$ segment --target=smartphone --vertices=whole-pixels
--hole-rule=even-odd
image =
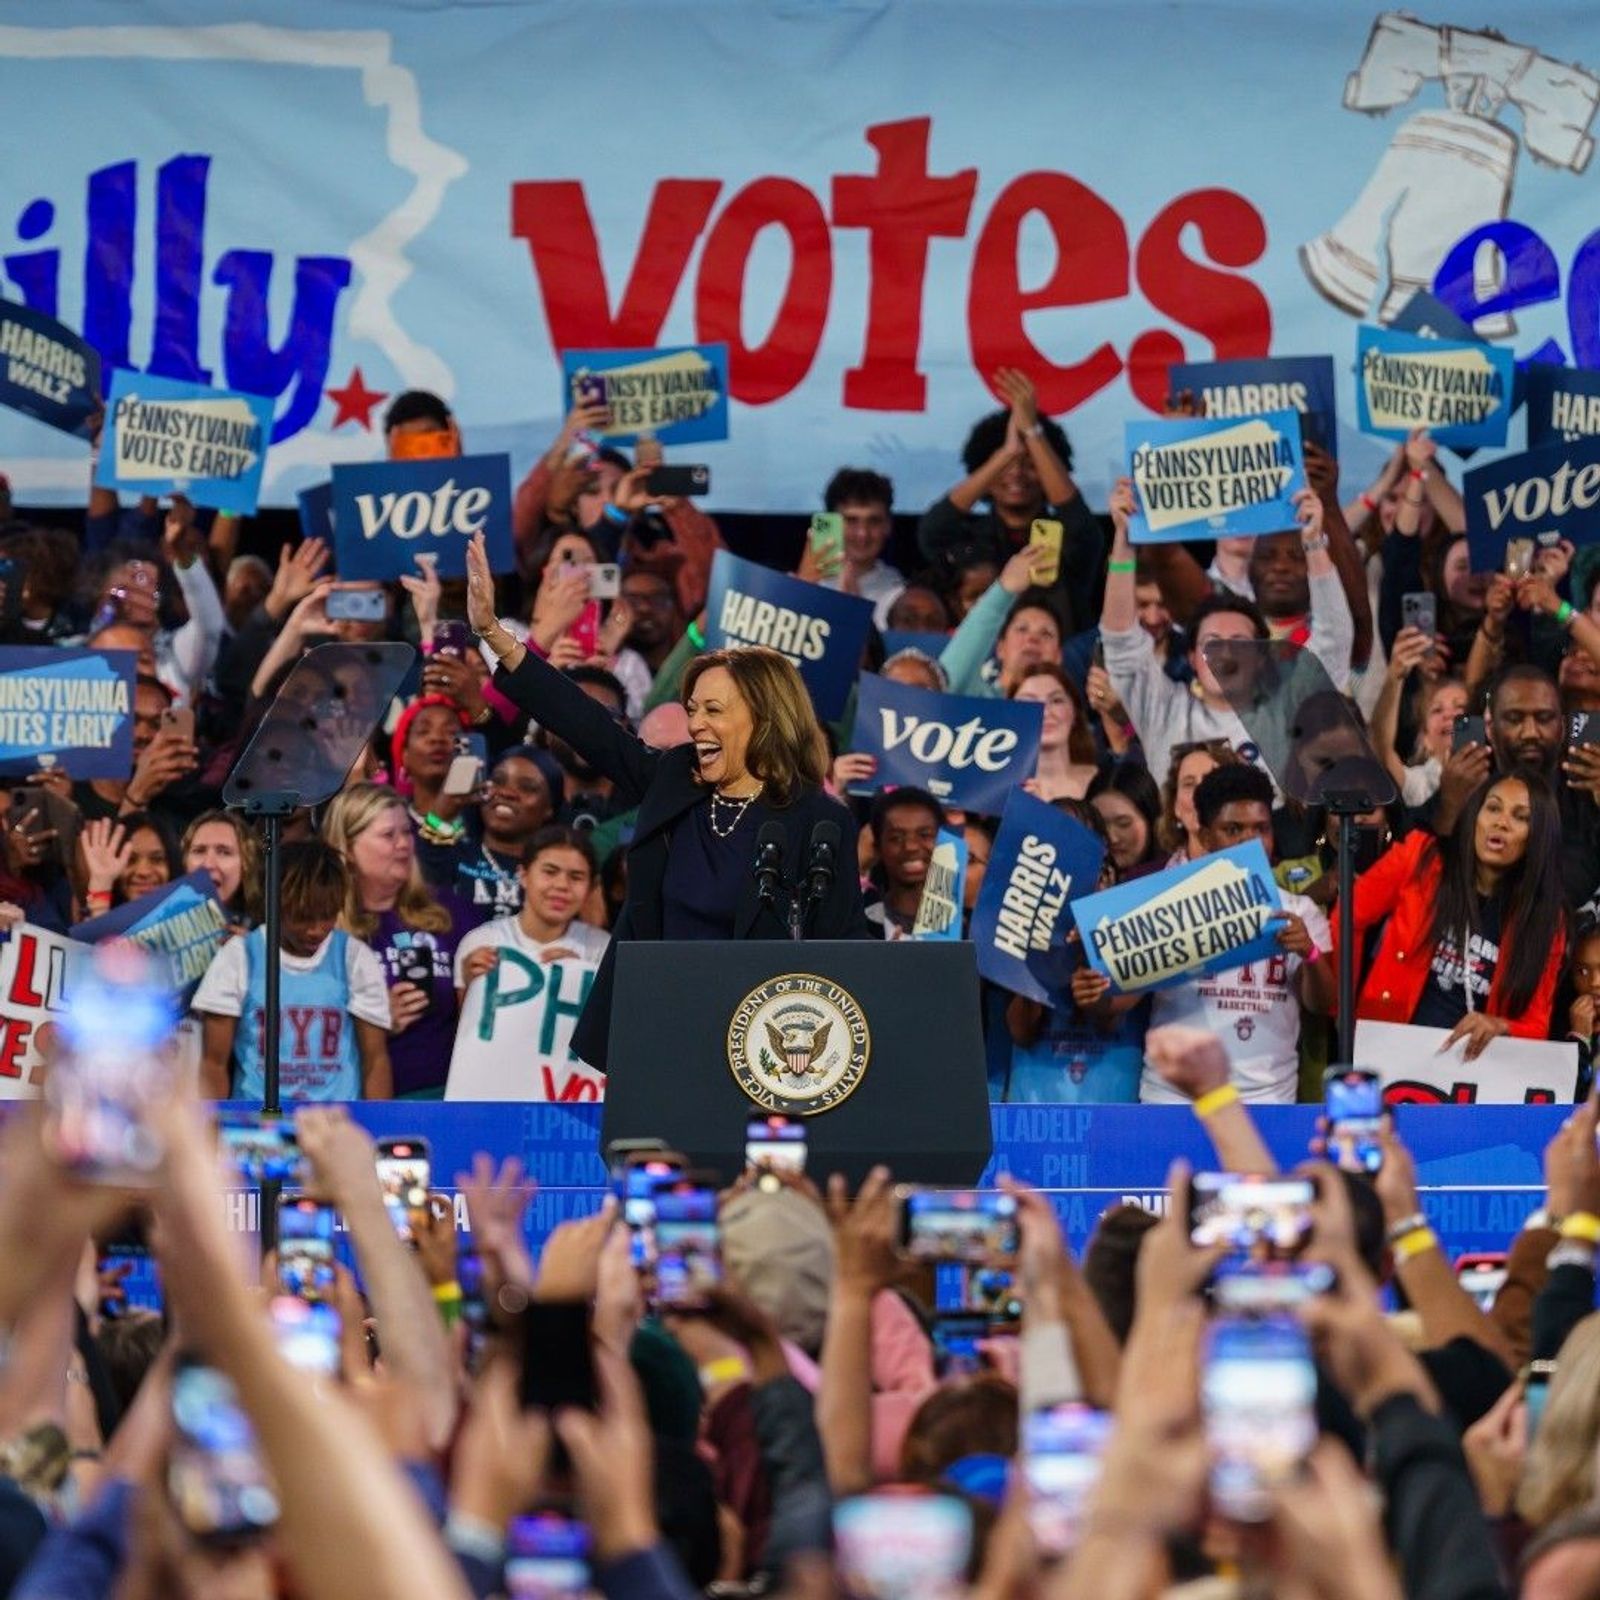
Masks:
[[[707,1293],[722,1282],[721,1244],[716,1183],[699,1174],[686,1173],[658,1184],[653,1193],[656,1302],[661,1307],[693,1307],[705,1304]]]
[[[1507,541],[1504,572],[1515,581],[1528,576],[1532,569],[1535,547],[1535,541],[1530,538],[1515,538]]]
[[[590,1305],[582,1301],[534,1301],[521,1312],[522,1366],[519,1395],[522,1408],[554,1410],[567,1406],[594,1411],[598,1405],[598,1390],[592,1355]]]
[[[1304,1247],[1312,1230],[1311,1206],[1315,1195],[1313,1182],[1307,1178],[1219,1173],[1195,1173],[1192,1178],[1189,1221],[1191,1242],[1198,1249],[1224,1244],[1231,1252],[1257,1261],[1290,1259]]]
[[[1087,1504],[1100,1475],[1101,1459],[1115,1423],[1109,1413],[1081,1404],[1070,1403],[1038,1408],[1024,1416],[1021,1442],[1030,1527],[1042,1555],[1055,1559],[1068,1553],[1076,1544]]]
[[[745,1159],[748,1167],[774,1169],[801,1174],[805,1171],[807,1152],[807,1133],[803,1121],[780,1114],[752,1115],[747,1122],[745,1152]]]
[[[507,1530],[503,1581],[506,1600],[579,1600],[594,1590],[590,1564],[591,1536],[587,1525],[551,1511],[512,1519]]]
[[[387,617],[387,597],[382,589],[348,588],[337,587],[327,595],[323,614],[331,621],[382,622]]]
[[[832,576],[842,568],[844,557],[844,518],[839,512],[824,512],[811,515],[808,542],[819,571],[825,576]]]
[[[1044,547],[1049,553],[1047,561],[1035,570],[1032,582],[1042,586],[1054,585],[1058,580],[1060,575],[1060,562],[1064,533],[1064,526],[1059,520],[1050,518],[1037,518],[1030,525],[1029,548]]]
[[[588,576],[588,593],[591,600],[616,599],[620,592],[620,566],[615,563],[595,563],[584,568]]]
[[[933,1319],[932,1338],[937,1370],[941,1377],[970,1375],[982,1371],[984,1364],[980,1344],[994,1334],[988,1312],[963,1310],[938,1312]]]
[[[179,1356],[172,1382],[173,1435],[168,1453],[167,1486],[169,1498],[181,1525],[199,1542],[211,1545],[232,1544],[254,1539],[272,1530],[279,1516],[277,1495],[259,1452],[255,1431],[228,1377],[188,1356]]]
[[[1325,1113],[1329,1123],[1328,1138],[1329,1154],[1342,1169],[1355,1172],[1377,1173],[1382,1163],[1382,1151],[1379,1139],[1382,1128],[1383,1100],[1380,1075],[1373,1069],[1335,1065],[1327,1069],[1324,1078]]]
[[[1008,1270],[975,1266],[965,1274],[965,1310],[983,1312],[990,1320],[991,1330],[1007,1328],[1021,1320],[1022,1302],[1016,1291],[1014,1274]]]
[[[1459,1285],[1475,1299],[1482,1310],[1490,1311],[1505,1281],[1507,1273],[1505,1252],[1487,1252],[1460,1256],[1455,1263],[1455,1270]]]
[[[901,1203],[901,1245],[918,1261],[988,1264],[1015,1256],[1019,1242],[1016,1198],[1000,1191],[949,1190],[900,1186],[895,1192]]]
[[[432,654],[464,660],[473,647],[471,630],[466,622],[458,619],[447,619],[435,623],[431,636]]]
[[[1553,1360],[1536,1360],[1528,1363],[1524,1371],[1524,1399],[1527,1410],[1527,1438],[1531,1445],[1540,1426],[1548,1398],[1549,1388],[1557,1369],[1557,1362]]]
[[[482,777],[484,763],[480,757],[469,753],[461,753],[453,758],[441,785],[441,793],[454,797],[470,795],[479,787]]]
[[[605,1148],[604,1154],[613,1191],[620,1200],[623,1194],[623,1184],[628,1168],[638,1161],[668,1155],[668,1146],[664,1140],[657,1138],[625,1138],[610,1141]]]
[[[279,1199],[277,1218],[277,1252],[279,1285],[283,1293],[314,1303],[326,1302],[334,1289],[336,1212],[332,1206],[302,1195],[282,1195]]]
[[[425,1209],[428,1203],[431,1176],[430,1147],[426,1139],[414,1136],[403,1138],[382,1138],[375,1143],[375,1167],[390,1217],[401,1240],[409,1244],[415,1239],[409,1217],[412,1211]]]
[[[601,606],[599,601],[590,598],[585,604],[577,619],[566,629],[566,636],[574,641],[586,660],[597,655],[601,617]]]
[[[630,1262],[639,1272],[653,1272],[657,1264],[655,1196],[658,1188],[679,1178],[685,1166],[684,1159],[663,1151],[659,1156],[642,1156],[627,1166],[620,1188],[623,1220],[630,1232]]]
[[[1338,1274],[1327,1263],[1298,1260],[1272,1260],[1260,1262],[1235,1262],[1219,1267],[1209,1286],[1209,1298],[1218,1311],[1240,1315],[1287,1314],[1310,1299],[1334,1291]]]
[[[1212,1323],[1202,1371],[1201,1395],[1210,1459],[1210,1492],[1213,1507],[1227,1519],[1244,1523],[1259,1523],[1271,1517],[1276,1490],[1296,1477],[1318,1438],[1315,1404],[1317,1379],[1306,1334],[1298,1323],[1286,1318],[1226,1319]]]
[[[172,1094],[177,1078],[172,1046],[175,1023],[170,988],[162,968],[146,951],[128,941],[98,945],[71,987],[69,1007],[57,1025],[57,1053],[43,1084],[42,1141],[54,1159],[79,1179],[135,1187],[153,1180],[165,1156],[164,1142],[151,1126],[151,1112]]]
[[[170,707],[161,713],[161,730],[176,742],[194,744],[196,736],[196,717],[193,708],[174,708]]]
[[[430,1010],[433,1002],[434,966],[432,949],[419,945],[411,945],[396,948],[396,981],[409,983],[422,990],[428,998]]]
[[[1416,592],[1402,594],[1402,626],[1417,628],[1430,642],[1430,649],[1437,634],[1437,598],[1432,592]]]
[[[575,407],[586,407],[603,406],[609,408],[608,388],[606,379],[600,374],[584,371],[574,373],[572,380],[573,403]]]
[[[646,491],[653,496],[666,497],[692,497],[708,494],[710,487],[710,471],[707,465],[661,465],[652,469],[645,479]]]
[[[1461,714],[1456,717],[1453,727],[1451,754],[1457,753],[1469,744],[1488,745],[1484,716]]]
[[[49,827],[46,791],[37,785],[24,784],[11,791],[7,824],[10,829],[31,833],[43,831]]]
[[[288,1365],[302,1372],[331,1377],[339,1373],[341,1365],[341,1320],[335,1308],[327,1303],[313,1303],[291,1295],[277,1295],[270,1301],[269,1314],[279,1353]]]
[[[1581,711],[1571,713],[1569,717],[1569,727],[1568,746],[1574,746],[1593,744],[1600,744],[1600,714]]]
[[[461,1292],[460,1313],[462,1322],[474,1336],[487,1332],[489,1325],[489,1312],[484,1290],[484,1274],[482,1258],[474,1248],[464,1248],[457,1253],[456,1278]]]
[[[856,1496],[836,1502],[832,1514],[836,1567],[844,1593],[853,1600],[946,1600],[965,1591],[964,1577],[972,1550],[972,1513],[966,1503],[953,1496],[904,1487]]]
[[[218,1123],[221,1150],[247,1183],[257,1185],[267,1182],[296,1185],[301,1181],[302,1159],[291,1117],[263,1113],[231,1112],[223,1115]]]

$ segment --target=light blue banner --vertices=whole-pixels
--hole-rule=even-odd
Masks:
[[[964,831],[945,827],[939,830],[919,903],[911,937],[923,941],[959,941],[962,937],[964,892],[969,853]]]
[[[1088,896],[1073,907],[1087,960],[1123,994],[1170,986],[1270,956],[1278,951],[1278,926],[1271,920],[1283,905],[1261,842],[1254,840]]]
[[[926,507],[963,477],[959,448],[974,420],[1001,407],[996,370],[1020,366],[1072,438],[1078,486],[1102,508],[1127,419],[1159,415],[1173,362],[1329,354],[1337,360],[1345,483],[1367,483],[1385,450],[1353,432],[1353,328],[1390,320],[1417,289],[1431,290],[1516,356],[1600,367],[1600,301],[1585,285],[1593,255],[1597,86],[1590,0],[1407,14],[1372,0],[1326,0],[1308,29],[1304,6],[1191,0],[878,0],[867,6],[764,0],[527,0],[429,5],[301,0],[164,0],[157,13],[116,0],[0,0],[0,60],[9,111],[0,134],[0,294],[79,330],[104,363],[271,397],[275,422],[263,496],[281,506],[342,463],[380,458],[383,409],[409,387],[443,396],[473,453],[509,452],[518,477],[550,447],[567,407],[560,352],[727,345],[730,444],[706,444],[718,509],[811,511],[841,463],[884,471],[907,512]],[[80,444],[6,414],[0,451],[20,503],[82,504],[88,478]],[[1063,65],[1105,105],[1160,105],[1161,116],[1127,119],[998,116],[972,82],[1003,81],[1008,106],[1049,107],[1060,101]],[[607,55],[603,92],[581,65],[620,27],[629,48]],[[529,62],[553,64],[531,94]]]
[[[56,647],[0,646],[0,775],[27,775],[57,764],[75,780],[128,778],[132,769],[133,694],[137,657],[133,651],[69,649]]]
[[[199,871],[150,892],[103,915],[78,924],[69,931],[72,938],[91,944],[120,936],[156,954],[167,963],[178,994],[177,1006],[186,1007],[212,959],[228,935],[228,919],[208,874]]]
[[[1505,444],[1514,391],[1514,359],[1508,350],[1479,343],[1432,338],[1365,325],[1359,330],[1357,346],[1357,417],[1362,432],[1402,440],[1415,428],[1426,428],[1438,443],[1453,446],[1497,446]]]
[[[729,437],[728,350],[725,343],[649,350],[563,350],[562,373],[567,407],[596,402],[607,406],[608,420],[590,431],[594,438],[630,445],[641,435],[650,435],[664,446],[725,440]]]
[[[1171,542],[1196,537],[1251,536],[1283,531],[1297,527],[1293,497],[1305,484],[1299,412],[1281,409],[1253,416],[1132,422],[1125,429],[1125,447],[1138,507],[1129,524],[1133,543]]]

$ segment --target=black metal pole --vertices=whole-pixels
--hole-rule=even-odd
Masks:
[[[281,900],[280,815],[270,811],[263,817],[264,829],[265,921],[265,948],[263,1042],[263,1114],[275,1114],[281,1112],[280,1085]],[[270,1178],[261,1184],[259,1230],[263,1256],[276,1247],[276,1204],[282,1185]]]
[[[1342,810],[1337,814],[1338,920],[1338,949],[1337,954],[1339,1063],[1346,1065],[1354,1065],[1355,995],[1355,969],[1356,957],[1353,906],[1354,860],[1356,815]]]

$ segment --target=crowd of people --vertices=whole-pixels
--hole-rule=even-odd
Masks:
[[[1416,431],[1355,494],[1313,443],[1292,529],[1204,546],[1129,543],[1132,487],[1118,483],[1101,518],[1083,500],[1063,430],[1039,412],[1027,377],[1006,369],[994,381],[1007,406],[977,422],[960,456],[966,474],[895,544],[894,484],[870,469],[841,468],[819,496],[843,527],[839,545],[806,539],[794,575],[872,601],[875,623],[860,670],[929,689],[1039,703],[1044,731],[1027,791],[1070,814],[1105,843],[1104,887],[1258,838],[1283,893],[1276,956],[1143,994],[1121,992],[1081,961],[1049,1004],[985,983],[981,1002],[992,1099],[1119,1102],[1167,1098],[1143,1042],[1162,1023],[1204,1023],[1223,1040],[1247,1100],[1318,1099],[1336,1000],[1334,828],[1235,706],[1217,672],[1228,651],[1280,642],[1371,741],[1396,798],[1358,819],[1355,911],[1359,1017],[1440,1028],[1472,1060],[1502,1035],[1578,1042],[1583,1085],[1595,1027],[1600,749],[1587,730],[1600,702],[1600,569],[1566,543],[1542,545],[1514,574],[1472,572],[1461,500],[1427,433]],[[194,1051],[209,1094],[260,1091],[262,852],[250,826],[219,806],[220,787],[293,665],[318,642],[408,639],[421,658],[333,802],[293,819],[285,865],[284,1004],[338,1007],[345,1019],[282,1064],[292,1098],[436,1097],[444,1093],[462,997],[505,950],[594,967],[626,910],[639,799],[536,714],[495,664],[533,656],[651,751],[691,742],[684,687],[705,663],[704,598],[721,533],[704,506],[647,489],[662,448],[646,438],[631,457],[593,439],[604,413],[579,404],[514,496],[517,571],[496,579],[491,615],[469,624],[465,585],[439,579],[427,558],[400,584],[339,580],[323,540],[285,544],[274,563],[241,553],[239,519],[92,490],[83,538],[35,519],[3,534],[5,641],[136,651],[133,769],[125,779],[75,779],[68,760],[7,781],[1,897],[32,923],[63,930],[202,870],[236,928],[192,998]],[[854,705],[825,728],[824,786],[851,809],[866,910],[865,933],[911,939],[939,837],[960,834],[966,847],[965,917],[979,894],[998,823],[910,787],[874,786],[874,758],[853,750]],[[462,431],[442,401],[415,390],[394,400],[384,422],[391,455],[459,453]],[[1061,524],[1060,558],[1029,539],[1037,518]],[[591,596],[594,569],[618,567],[615,598]]]

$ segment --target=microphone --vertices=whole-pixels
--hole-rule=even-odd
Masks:
[[[783,824],[776,820],[769,820],[761,825],[758,835],[756,858],[754,869],[758,884],[760,901],[776,908],[777,896],[782,883],[783,852],[786,836]]]
[[[841,833],[838,824],[831,821],[820,821],[814,825],[810,836],[807,872],[807,904],[819,903],[826,897],[832,886],[836,873],[836,860],[841,842]]]

